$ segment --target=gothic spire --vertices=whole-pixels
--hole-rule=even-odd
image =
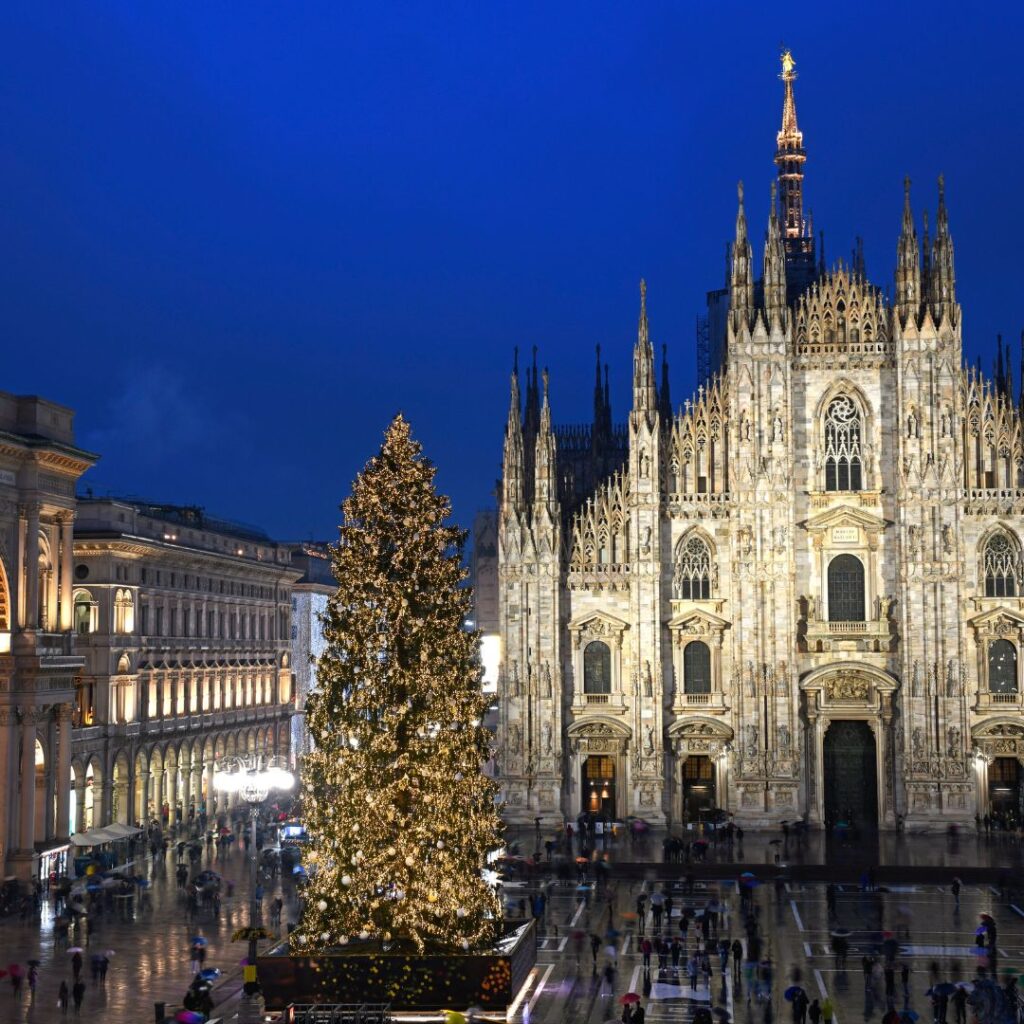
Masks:
[[[633,410],[639,412],[653,413],[657,407],[657,397],[653,361],[653,349],[650,341],[646,305],[646,283],[641,279],[640,286],[640,310],[637,341],[634,351]]]
[[[659,406],[659,412],[663,426],[670,425],[672,420],[672,411],[669,381],[669,367],[667,357],[667,345],[663,345],[661,373],[661,382],[658,394]]]
[[[747,227],[743,201],[744,195],[743,184],[741,180],[737,187],[738,199],[735,239],[732,250],[730,281],[730,309],[732,314],[733,328],[737,333],[745,326],[750,325],[753,309],[753,281],[751,248],[747,235]]]
[[[1006,350],[1005,394],[1008,404],[1012,407],[1015,402],[1015,390],[1013,360],[1010,351],[1010,347],[1007,343]]]
[[[911,182],[909,177],[904,178],[904,201],[902,225],[898,243],[896,278],[896,309],[904,324],[912,317],[916,317],[920,309],[921,297],[921,277],[920,254],[911,204],[910,192]]]
[[[596,363],[594,397],[594,415],[592,431],[592,438],[595,442],[603,431],[605,417],[604,410],[604,392],[602,386],[601,363],[601,346],[596,344]]]
[[[522,505],[524,495],[523,491],[524,455],[519,384],[518,357],[518,349],[516,347],[513,370],[511,375],[510,402],[504,441],[503,464],[503,511],[518,510]]]
[[[766,321],[769,328],[776,323],[781,326],[785,318],[786,298],[785,250],[777,212],[777,198],[776,183],[772,181],[770,212],[764,251],[763,274],[764,305]]]
[[[936,222],[936,233],[932,253],[932,265],[931,298],[934,318],[938,322],[945,317],[953,314],[956,305],[955,292],[955,281],[952,238],[949,231],[948,214],[945,203],[944,178],[940,173],[938,180],[939,201]]]
[[[610,399],[609,372],[608,362],[604,363],[604,398],[605,430],[606,436],[610,437],[612,432],[612,415]]]
[[[1004,394],[1006,390],[1006,383],[1003,350],[1003,342],[1001,332],[997,336],[997,356],[995,364],[995,374],[994,372],[996,390]]]
[[[777,148],[775,159],[778,171],[783,219],[783,236],[788,239],[802,238],[805,234],[802,188],[804,174],[803,167],[806,160],[802,132],[798,129],[794,88],[796,77],[795,62],[790,51],[786,49],[781,56],[782,71],[780,77],[784,83],[784,98],[781,128],[777,135]]]
[[[557,472],[555,438],[552,428],[549,398],[549,375],[546,366],[542,374],[542,384],[543,388],[536,441],[534,465],[535,474],[534,489],[534,506],[546,506],[553,511],[557,495]]]

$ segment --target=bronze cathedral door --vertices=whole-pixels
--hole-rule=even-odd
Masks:
[[[823,760],[824,770],[824,809],[826,828],[832,828],[843,821],[857,828],[876,828],[878,823],[876,746],[874,735],[866,721],[832,721],[824,738]]]

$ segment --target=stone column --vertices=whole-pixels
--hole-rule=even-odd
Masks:
[[[27,510],[25,504],[18,504],[17,558],[17,569],[10,582],[13,587],[13,609],[11,626],[12,632],[25,628],[26,618],[26,575],[25,571],[26,557],[26,541],[27,527],[26,522]]]
[[[81,832],[86,831],[85,815],[86,781],[84,777],[80,778],[76,776],[75,787],[76,809],[76,831]]]
[[[151,781],[150,785],[151,799],[154,806],[154,815],[161,828],[163,828],[162,807],[164,799],[163,786],[163,780],[164,772],[162,768],[152,768],[150,772]]]
[[[176,811],[177,799],[177,786],[179,766],[175,765],[170,771],[168,790],[169,790],[168,797],[169,813],[168,824],[173,825],[177,823],[177,815]]]
[[[58,838],[66,838],[69,832],[71,740],[72,718],[72,710],[70,704],[61,704],[57,710],[58,732],[56,767],[56,823],[55,833]]]
[[[13,807],[9,799],[11,781],[14,774],[10,768],[12,722],[13,718],[12,709],[5,706],[0,708],[0,867],[2,867],[8,853],[14,846],[14,820]]]
[[[23,712],[21,734],[21,779],[19,835],[19,850],[30,854],[34,849],[35,839],[35,803],[36,795],[35,772],[36,708],[25,708]]]
[[[39,559],[40,550],[39,537],[40,509],[38,503],[31,503],[27,509],[25,572],[26,594],[24,625],[27,630],[37,630],[39,623],[39,604],[40,600]]]
[[[193,800],[195,807],[197,819],[202,807],[203,802],[202,789],[203,763],[201,759],[193,761],[192,770],[192,778]]]
[[[137,774],[136,781],[136,789],[140,796],[140,806],[137,820],[144,828],[150,819],[149,809],[150,797],[150,783],[151,771],[144,769]]]
[[[63,513],[60,519],[60,616],[59,627],[61,631],[69,631],[73,629],[73,526],[74,518],[73,513]]]

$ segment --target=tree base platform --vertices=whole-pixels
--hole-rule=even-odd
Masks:
[[[464,953],[426,951],[422,954],[384,950],[378,945],[356,943],[312,957],[291,955],[287,941],[278,944],[257,957],[257,971],[267,1011],[282,1011],[292,1004],[389,1003],[395,1011],[427,1011],[478,1006],[485,1010],[506,1010],[512,1003],[536,962],[535,924],[531,922],[511,926],[490,951]]]

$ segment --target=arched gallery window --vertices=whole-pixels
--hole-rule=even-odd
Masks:
[[[73,592],[73,616],[75,632],[81,635],[95,633],[98,628],[98,606],[89,591],[82,589],[78,589]]]
[[[709,646],[702,641],[692,641],[684,648],[683,657],[684,690],[685,694],[707,694],[711,692],[711,658]]]
[[[843,554],[833,559],[828,565],[828,612],[830,621],[865,621],[865,589],[864,568],[862,562],[853,555]]]
[[[114,608],[115,622],[115,633],[126,634],[134,632],[134,606],[132,593],[128,590],[117,590],[115,598]]]
[[[1016,545],[1006,533],[1000,532],[990,537],[984,547],[983,566],[985,597],[998,597],[1015,596],[1017,592],[1017,573],[1020,562],[1019,555]]]
[[[584,673],[584,692],[588,694],[611,694],[611,652],[607,644],[602,641],[591,641],[583,651]]]
[[[1004,639],[999,639],[990,644],[988,650],[988,682],[989,692],[1005,694],[1016,693],[1018,689],[1017,676],[1017,654],[1016,649],[1012,643]]]
[[[695,534],[678,547],[673,576],[674,593],[678,600],[705,600],[710,598],[712,567],[710,550],[706,542]]]
[[[862,429],[859,411],[854,401],[849,396],[841,395],[832,400],[827,409],[824,428],[825,450],[825,487],[827,491],[859,491],[862,487]]]

